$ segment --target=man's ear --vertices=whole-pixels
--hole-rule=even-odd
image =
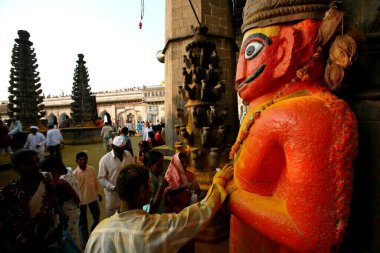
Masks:
[[[291,66],[293,58],[296,36],[296,30],[292,27],[283,27],[280,32],[279,46],[278,47],[276,56],[276,60],[278,63],[275,69],[273,78],[280,78],[284,76],[288,71]]]

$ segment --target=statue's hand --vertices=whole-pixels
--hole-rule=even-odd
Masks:
[[[215,183],[219,184],[224,187],[225,187],[227,182],[231,179],[232,179],[234,171],[233,165],[231,163],[227,163],[222,169],[216,173],[213,179],[213,183]]]

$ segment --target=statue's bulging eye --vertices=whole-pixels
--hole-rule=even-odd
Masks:
[[[264,46],[261,42],[257,41],[254,41],[250,43],[246,46],[245,53],[245,59],[249,60],[256,56],[262,49]]]

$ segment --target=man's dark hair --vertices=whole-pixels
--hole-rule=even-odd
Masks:
[[[83,152],[80,152],[76,154],[76,161],[80,160],[79,159],[83,157],[88,158],[88,157],[87,153]]]
[[[148,187],[149,174],[149,170],[145,167],[141,165],[135,164],[129,164],[121,170],[117,178],[116,182],[117,192],[121,200],[128,201],[126,202],[131,202],[136,194],[139,190],[142,185]]]
[[[151,149],[148,142],[144,140],[142,141],[140,141],[138,145],[143,148],[143,151],[144,153],[150,150]]]
[[[29,149],[20,149],[13,154],[11,158],[11,163],[14,168],[19,168],[21,165],[26,159],[28,157],[32,155],[37,155],[37,152],[33,150]]]
[[[48,123],[48,129],[53,129],[54,127],[54,125],[50,123],[49,125]]]
[[[155,135],[154,131],[149,131],[148,134],[149,139],[150,138],[154,138],[155,136]]]
[[[179,152],[178,156],[180,159],[183,158],[188,159],[188,157],[186,153],[182,151],[180,152]]]
[[[123,127],[121,130],[122,134],[123,134],[127,135],[128,133],[128,128],[127,127]]]
[[[162,158],[163,158],[163,154],[160,152],[155,150],[151,150],[144,154],[144,164],[147,168],[148,167],[153,164],[154,164]]]

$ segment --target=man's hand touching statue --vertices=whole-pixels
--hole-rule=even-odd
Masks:
[[[234,169],[232,165],[232,163],[228,163],[220,170],[216,173],[213,179],[213,183],[219,184],[223,187],[226,188],[226,186],[228,186],[229,181],[232,181],[233,177]]]

